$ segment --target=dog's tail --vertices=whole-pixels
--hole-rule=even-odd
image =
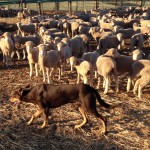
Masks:
[[[107,108],[111,108],[111,105],[107,103],[103,100],[102,99],[100,95],[97,90],[91,87],[93,92],[94,92],[95,95],[98,101],[103,107]]]

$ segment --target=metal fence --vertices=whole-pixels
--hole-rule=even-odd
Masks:
[[[71,2],[71,10],[74,12],[78,11],[89,10],[97,8],[103,9],[110,8],[116,8],[122,6],[120,7],[131,6],[146,6],[150,7],[150,0],[142,0],[144,1],[138,0],[70,0]],[[40,7],[42,12],[47,11],[69,11],[70,7],[69,6],[69,1],[58,0],[54,1],[48,2],[45,0],[41,0],[37,2],[36,0],[33,1],[33,2],[29,0],[30,1],[25,1],[28,3],[23,3],[22,7],[26,7],[33,10],[39,11],[39,9]],[[10,4],[4,5],[4,2],[3,5],[5,7],[11,9],[21,9],[21,4],[20,6],[19,1],[15,1],[17,2],[13,4]],[[0,0],[0,4],[3,4],[1,3],[6,1],[4,0]],[[24,0],[23,2],[25,2]]]

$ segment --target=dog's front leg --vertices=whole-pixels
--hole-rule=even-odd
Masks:
[[[44,121],[41,127],[39,128],[45,128],[46,125],[48,121],[49,108],[47,108],[43,111],[43,115]]]
[[[32,121],[33,123],[34,118],[35,118],[41,115],[43,111],[41,108],[40,110],[39,110],[35,113],[33,114],[31,118],[27,123],[27,125],[31,125]]]

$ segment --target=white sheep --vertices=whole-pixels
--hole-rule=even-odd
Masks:
[[[71,73],[73,70],[73,66],[74,68],[75,64],[77,64],[79,60],[77,57],[73,56],[72,55],[69,59],[70,64],[71,68]]]
[[[2,50],[3,54],[3,61],[6,65],[7,66],[11,64],[11,59],[12,57],[11,56],[14,52],[14,45],[13,41],[11,37],[11,34],[9,32],[5,32],[0,38],[0,49]]]
[[[118,35],[107,36],[103,36],[99,39],[99,43],[97,48],[99,49],[99,53],[102,54],[106,53],[107,49],[113,48],[117,48],[120,49],[121,47],[122,42],[123,38],[123,34],[121,33],[116,34]]]
[[[91,63],[87,61],[84,61],[80,63],[78,60],[77,63],[76,62],[75,67],[77,71],[77,84],[79,84],[80,80],[80,75],[81,77],[81,78],[84,82],[84,84],[88,84],[88,74],[90,79],[90,81],[89,82],[92,87],[93,85],[93,68]]]
[[[140,60],[138,60],[131,65],[130,74],[129,75],[127,87],[127,92],[129,92],[131,88],[131,83],[140,76],[140,71],[144,68],[148,66],[150,66],[150,60],[142,59]]]
[[[149,37],[150,36],[145,34],[139,33],[135,34],[131,37],[131,51],[133,51],[135,46],[137,46],[137,48],[139,48],[141,50],[144,43]]]
[[[51,78],[55,70],[58,69],[59,71],[59,78],[58,78],[60,82],[61,73],[60,64],[60,57],[58,51],[54,50],[47,51],[47,46],[43,44],[41,44],[38,46],[39,52],[38,62],[43,73],[43,82],[47,81],[46,80],[46,75],[47,73],[47,79],[49,84],[50,84]],[[46,69],[46,74],[45,75],[45,71]]]
[[[65,43],[63,42],[59,42],[57,45],[57,49],[60,55],[61,63],[61,70],[62,68],[61,72],[63,75],[63,70],[65,70],[67,62],[67,61],[72,55],[72,51],[70,47]]]
[[[98,79],[98,83],[97,87],[99,90],[100,86],[101,78],[102,77],[104,78],[104,82],[103,87],[105,87],[104,94],[107,94],[108,92],[109,84],[109,80],[111,77],[112,76],[114,77],[116,84],[116,92],[120,91],[119,90],[119,85],[118,80],[116,67],[116,63],[113,59],[112,57],[111,59],[112,56],[108,54],[112,54],[112,51],[114,51],[113,54],[116,50],[114,49],[110,49],[110,53],[109,51],[103,55],[102,55],[98,57],[96,62],[97,70],[99,76]]]
[[[149,84],[150,84],[150,66],[147,66],[145,67],[140,71],[139,76],[141,77],[136,81],[133,91],[135,95],[137,91],[138,88],[138,96],[140,100],[141,98],[142,89],[145,87]]]
[[[33,66],[35,63],[36,78],[38,75],[38,59],[39,51],[37,47],[35,47],[35,44],[31,41],[29,41],[25,43],[26,49],[28,56],[27,56],[29,64],[30,70],[30,77],[32,77],[33,73]]]
[[[82,55],[82,59],[91,63],[93,67],[93,68],[95,71],[95,79],[97,77],[96,64],[97,59],[99,56],[99,55],[98,51],[92,51],[94,52],[89,52],[85,53]]]

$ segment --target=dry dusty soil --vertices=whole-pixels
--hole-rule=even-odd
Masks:
[[[74,130],[74,125],[79,124],[82,120],[81,114],[76,110],[74,106],[70,104],[65,105],[59,108],[52,109],[49,118],[48,126],[44,129],[37,128],[42,124],[42,118],[37,118],[31,126],[27,126],[27,122],[30,118],[33,113],[37,110],[37,107],[32,104],[26,103],[22,103],[17,107],[9,102],[9,97],[12,91],[24,86],[28,84],[34,85],[38,84],[42,82],[42,73],[39,78],[33,77],[29,79],[29,66],[27,60],[14,61],[13,65],[7,69],[2,62],[2,57],[0,54],[0,150],[61,150],[63,149],[68,150],[72,149],[79,150],[114,150],[118,149],[123,150],[146,150],[150,149],[150,141],[149,143],[150,135],[150,86],[149,86],[143,90],[143,97],[140,101],[132,92],[128,93],[126,92],[126,88],[127,76],[120,76],[120,92],[115,94],[114,87],[114,83],[112,83],[108,95],[103,95],[103,89],[101,88],[98,90],[104,100],[112,105],[119,102],[121,105],[110,110],[104,109],[97,102],[97,108],[99,112],[108,120],[108,134],[104,136],[97,137],[96,134],[99,128],[103,125],[92,116],[90,116],[90,121],[80,130]],[[70,72],[70,68],[68,67],[61,79],[61,83],[59,83],[56,76],[51,84],[72,84],[76,82],[76,71]],[[94,86],[95,88],[98,80],[94,79]]]

